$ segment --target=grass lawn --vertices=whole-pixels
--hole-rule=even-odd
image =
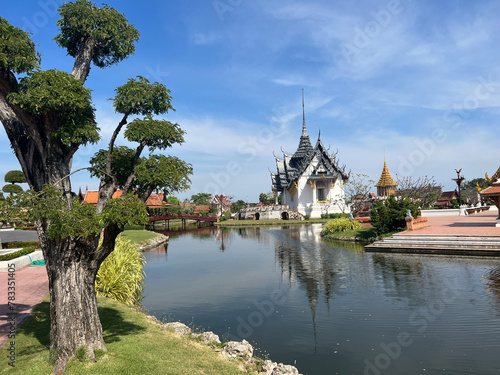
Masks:
[[[124,230],[126,231],[122,232],[121,236],[125,237],[132,241],[132,243],[137,244],[148,241],[149,240],[158,236],[156,233],[150,231],[144,230]]]
[[[101,354],[97,362],[93,363],[86,359],[80,360],[74,358],[69,364],[65,374],[206,374],[240,374],[245,373],[237,367],[241,362],[231,362],[221,357],[220,353],[190,338],[176,336],[174,333],[162,330],[142,313],[110,299],[98,298],[99,312],[108,352]],[[15,340],[16,350],[16,367],[7,366],[6,354],[1,356],[4,365],[0,366],[0,373],[29,375],[52,374],[53,368],[49,363],[49,306],[47,297],[34,311],[18,330]],[[8,347],[6,342],[2,349],[2,354],[6,353]]]
[[[216,225],[221,226],[247,226],[252,225],[250,226],[269,225],[279,225],[300,224],[323,223],[328,222],[328,219],[320,219],[298,220],[287,220],[269,219],[264,220],[232,220],[220,222],[216,223]]]
[[[369,242],[374,240],[378,237],[373,227],[365,227],[359,229],[342,232],[333,232],[323,238],[327,239],[336,240],[350,238],[356,239],[363,242]]]

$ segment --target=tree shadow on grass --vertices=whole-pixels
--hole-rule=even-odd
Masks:
[[[121,311],[108,307],[98,307],[99,314],[103,330],[103,335],[105,343],[110,343],[120,341],[120,336],[138,334],[146,329],[142,326],[138,325],[126,319]]]
[[[17,335],[34,336],[42,347],[38,345],[28,345],[18,352],[19,355],[26,355],[48,350],[50,345],[50,305],[48,301],[43,301],[35,308],[31,314],[21,325],[17,331]],[[109,307],[98,307],[100,319],[103,329],[103,336],[106,343],[116,342],[120,340],[120,336],[136,334],[145,330],[145,328],[132,322],[124,317],[122,312],[116,309]]]

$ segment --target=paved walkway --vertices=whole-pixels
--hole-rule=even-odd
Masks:
[[[41,302],[43,298],[49,293],[48,283],[48,279],[45,266],[37,266],[35,267],[26,267],[20,270],[16,270],[14,274],[15,288],[15,299],[14,304],[15,310],[11,311],[8,304],[8,289],[9,275],[12,276],[12,274],[5,272],[0,273],[0,347],[7,341],[8,335],[11,325],[9,319],[11,313],[14,313],[16,325],[17,328],[29,315],[35,306]]]
[[[492,209],[478,214],[461,216],[442,216],[428,217],[428,227],[413,231],[409,231],[401,232],[400,234],[414,235],[418,234],[427,235],[439,235],[492,236],[500,236],[500,227],[495,227],[498,211]]]

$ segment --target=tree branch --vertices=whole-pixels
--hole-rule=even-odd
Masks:
[[[88,37],[83,43],[83,47],[78,51],[72,71],[72,75],[84,83],[86,80],[90,72],[90,66],[96,47],[96,42],[92,38]]]
[[[122,119],[115,130],[110,140],[108,148],[108,152],[106,162],[106,171],[108,175],[112,175],[112,155],[114,147],[114,144],[122,128],[126,123],[127,125],[127,120],[129,113],[124,114],[124,115]]]
[[[127,180],[123,189],[124,195],[128,193],[129,193],[130,187],[134,178],[135,178],[135,174],[133,170],[137,163],[142,152],[146,145],[146,141],[142,141],[140,145],[137,148],[136,153],[133,158],[131,163],[132,171],[130,175],[128,176]]]

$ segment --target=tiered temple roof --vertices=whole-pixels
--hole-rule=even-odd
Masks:
[[[380,196],[388,196],[394,194],[395,194],[396,190],[397,183],[395,182],[391,176],[387,166],[385,158],[384,159],[384,165],[382,173],[380,178],[378,182],[375,186],[377,187],[377,195]]]
[[[298,147],[295,153],[291,156],[283,152],[283,159],[276,157],[277,173],[271,173],[273,191],[280,192],[290,189],[293,189],[293,185],[305,171],[315,156],[319,159],[319,162],[309,179],[322,178],[335,179],[341,178],[345,181],[349,178],[345,171],[345,166],[341,168],[338,165],[335,154],[330,155],[327,148],[323,145],[319,134],[318,141],[313,149],[307,130],[305,117],[304,98],[303,99],[303,120],[302,133]]]

